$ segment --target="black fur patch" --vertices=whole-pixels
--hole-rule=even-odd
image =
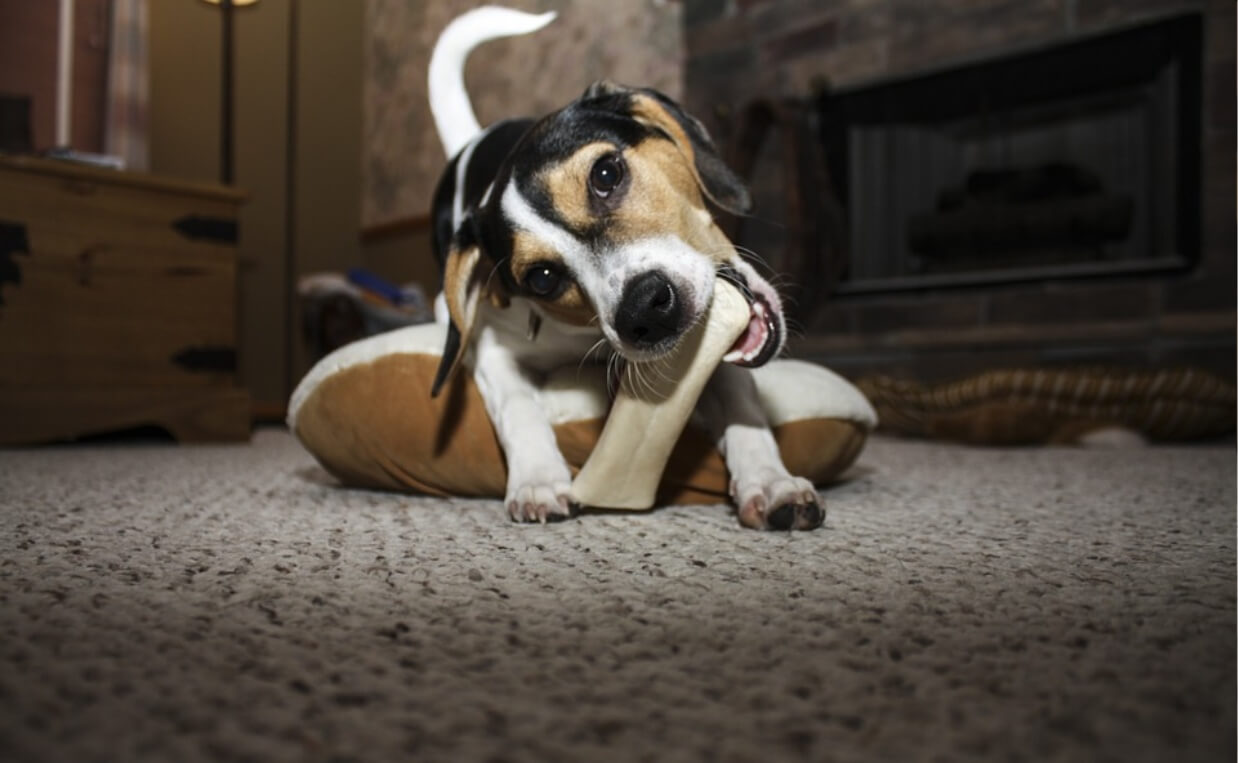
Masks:
[[[465,172],[465,187],[462,201],[465,213],[477,207],[491,181],[497,177],[511,151],[533,124],[533,119],[515,119],[496,123],[476,143]],[[433,232],[433,250],[440,267],[444,264],[453,236],[458,232],[453,229],[452,215],[460,153],[451,159],[441,175],[432,200]],[[496,193],[501,191],[496,180]]]
[[[450,371],[461,348],[461,335],[453,322],[448,322],[445,347],[431,388],[431,397],[437,397],[446,381]]]

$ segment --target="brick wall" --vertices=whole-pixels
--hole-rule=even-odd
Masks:
[[[1095,0],[684,0],[685,103],[725,141],[731,116],[753,98],[775,95],[808,97],[821,85],[848,88],[1088,35],[1186,11],[1205,12],[1203,151],[1203,249],[1197,266],[1188,273],[1065,280],[876,295],[835,296],[823,305],[807,305],[803,335],[792,341],[790,354],[819,360],[852,377],[876,371],[930,379],[950,378],[990,367],[1017,365],[1117,364],[1127,366],[1196,364],[1235,377],[1235,4],[1228,0]],[[743,243],[774,256],[786,242],[786,221],[779,216],[784,178],[780,141],[774,136],[761,148],[752,182],[758,206],[755,219],[746,222]]]

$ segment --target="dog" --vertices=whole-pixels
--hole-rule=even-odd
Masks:
[[[743,526],[766,529],[813,529],[823,524],[824,504],[811,482],[788,473],[759,402],[750,369],[768,362],[782,350],[787,330],[779,295],[718,228],[708,204],[739,214],[751,208],[748,190],[723,162],[705,127],[668,96],[654,90],[598,81],[565,107],[539,119],[509,119],[481,129],[474,114],[462,78],[467,53],[486,40],[535,32],[555,18],[488,6],[457,17],[438,38],[428,71],[431,111],[449,161],[432,197],[433,249],[443,273],[443,289],[436,302],[436,320],[446,325],[447,339],[431,393],[437,395],[463,364],[470,366],[508,464],[505,507],[513,521],[545,521],[572,515],[569,490],[572,477],[538,398],[537,380],[552,369],[580,362],[602,347],[628,362],[647,362],[666,355],[709,308],[717,276],[735,283],[751,305],[750,323],[708,382],[695,411],[715,439],[729,471],[731,495]]]

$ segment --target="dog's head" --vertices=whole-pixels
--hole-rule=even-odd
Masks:
[[[703,126],[668,97],[649,89],[630,89],[603,82],[592,86],[577,100],[533,125],[508,157],[478,208],[465,218],[454,236],[445,262],[444,293],[452,322],[435,390],[451,374],[466,344],[482,299],[505,305],[513,298],[527,298],[543,315],[575,325],[598,325],[611,346],[627,360],[646,361],[668,353],[687,329],[703,318],[712,300],[715,278],[721,275],[736,283],[752,305],[752,319],[727,359],[745,365],[762,365],[781,350],[786,330],[778,294],[736,250],[715,223],[705,200],[738,214],[747,211],[751,201],[742,183],[724,164]]]

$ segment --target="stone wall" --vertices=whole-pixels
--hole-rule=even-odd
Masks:
[[[1224,0],[827,0],[684,0],[685,103],[723,136],[730,115],[754,98],[777,95],[806,98],[822,86],[844,89],[997,56],[1008,50],[1042,46],[1187,11],[1205,12],[1203,148],[1203,249],[1197,266],[1189,273],[1062,280],[881,295],[838,296],[807,311],[813,316],[791,347],[792,354],[819,360],[852,375],[881,371],[930,379],[957,376],[994,366],[1110,363],[1128,366],[1199,364],[1233,378],[1235,363],[1235,4]],[[779,217],[783,178],[780,141],[772,138],[761,151],[753,181],[758,210],[747,229],[769,253],[785,244],[785,221]]]

